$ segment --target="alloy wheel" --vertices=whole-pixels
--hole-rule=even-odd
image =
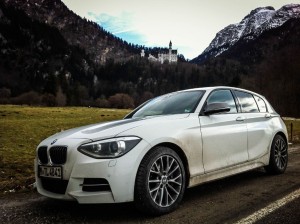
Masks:
[[[163,207],[167,207],[171,205],[175,202],[179,195],[183,186],[182,171],[178,162],[175,158],[169,155],[162,155],[155,160],[151,167],[148,179],[148,190],[150,195],[152,199],[158,206]]]
[[[287,146],[284,140],[280,138],[276,140],[274,147],[274,155],[276,164],[279,169],[283,169],[286,166],[287,162]]]

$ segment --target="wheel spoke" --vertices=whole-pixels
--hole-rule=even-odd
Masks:
[[[164,188],[166,189],[166,192],[168,196],[171,200],[172,203],[174,200],[170,193],[169,194],[168,187]]]
[[[177,194],[175,195],[179,195],[179,191],[178,191],[175,189],[169,184],[168,187],[175,193]]]
[[[157,164],[156,161],[154,164],[158,172],[160,172],[160,168]],[[154,168],[154,167],[153,166],[153,168]]]
[[[155,188],[151,190],[150,189],[150,193],[155,192],[153,191],[158,191],[160,187],[161,186],[159,186]]]
[[[180,176],[181,178],[181,174],[178,175],[178,176],[174,178],[169,180],[171,182],[176,182],[176,181]]]
[[[160,157],[161,167],[161,172],[162,172],[166,171],[164,170],[163,159],[164,158]]]
[[[149,180],[149,183],[160,183],[161,181],[157,179],[155,180]]]
[[[278,148],[280,144],[280,140],[278,139],[275,144],[275,148],[276,146]]]
[[[280,165],[280,161],[279,157],[276,157],[275,160],[275,162],[278,168]]]
[[[282,168],[282,163],[279,157],[278,162],[278,166],[281,170]]]
[[[155,193],[153,200],[156,201],[156,199],[158,195],[159,191],[159,187],[158,187]]]
[[[155,174],[160,175],[160,172],[154,170],[150,170],[150,172]]]
[[[281,152],[284,147],[284,143],[281,139],[280,144],[280,151],[281,149]]]
[[[167,174],[170,175],[169,172],[175,160],[175,159],[172,158],[171,164],[168,166]]]
[[[160,199],[159,204],[161,207],[162,203],[162,202],[164,194],[164,188],[160,188]]]
[[[286,159],[283,157],[281,157],[281,161],[282,167],[284,167],[286,162]]]
[[[179,167],[179,165],[178,165],[169,173],[168,174],[170,177]]]
[[[166,170],[165,170],[167,174],[169,167],[169,156],[167,156],[166,159]]]
[[[165,186],[163,188],[165,192],[165,205],[168,205],[169,203],[167,190]]]

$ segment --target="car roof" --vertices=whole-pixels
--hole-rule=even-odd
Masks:
[[[195,88],[183,90],[181,91],[191,91],[200,90],[211,91],[217,89],[227,89],[238,90],[247,92],[253,94],[260,96],[264,98],[263,96],[255,92],[245,89],[235,87],[225,86],[215,86],[211,87],[205,87]]]

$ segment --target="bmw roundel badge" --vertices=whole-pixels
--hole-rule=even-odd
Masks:
[[[52,145],[59,139],[56,139],[52,141],[51,144]]]

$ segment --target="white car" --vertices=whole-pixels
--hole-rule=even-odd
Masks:
[[[287,166],[288,158],[287,130],[281,118],[264,97],[256,93],[241,89],[228,87],[210,87],[206,88],[191,89],[167,94],[153,99],[145,103],[126,116],[123,120],[96,124],[73,129],[58,133],[44,140],[38,145],[35,163],[37,189],[39,193],[48,197],[67,200],[75,200],[81,203],[116,203],[133,201],[139,210],[156,215],[160,215],[173,211],[179,204],[187,187],[192,187],[206,182],[264,166],[269,173],[280,174],[284,172]]]

